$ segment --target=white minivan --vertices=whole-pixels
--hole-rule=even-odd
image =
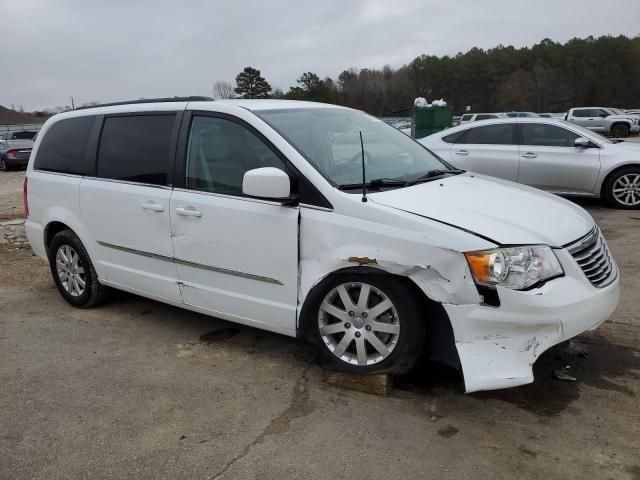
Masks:
[[[381,121],[359,111],[320,103],[267,100],[133,102],[85,109],[53,116],[43,127],[34,146],[25,180],[26,231],[34,252],[49,262],[54,280],[63,298],[78,308],[97,304],[109,286],[234,322],[302,338],[315,345],[321,366],[342,371],[406,373],[422,355],[460,368],[467,392],[532,383],[532,363],[549,347],[603,323],[615,309],[619,296],[618,270],[601,233],[591,217],[575,204],[529,187],[454,169],[414,140]]]

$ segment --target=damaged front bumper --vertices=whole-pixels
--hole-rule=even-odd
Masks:
[[[532,366],[540,354],[552,346],[586,331],[595,329],[613,313],[619,301],[619,277],[603,289],[592,286],[571,256],[565,249],[556,252],[565,272],[565,276],[550,281],[540,287],[527,291],[519,291],[498,287],[500,306],[496,307],[478,304],[459,304],[443,303],[452,325],[467,392],[513,387],[533,382]]]

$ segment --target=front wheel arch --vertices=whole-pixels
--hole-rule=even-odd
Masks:
[[[608,200],[608,189],[610,185],[611,180],[618,174],[622,171],[629,169],[640,169],[640,160],[636,163],[627,164],[620,166],[609,172],[603,180],[601,185],[600,192],[600,198],[604,200]]]
[[[628,137],[630,133],[631,128],[629,124],[628,123],[623,121],[624,122],[616,122],[611,125],[610,130],[610,131],[612,135],[617,126],[618,127],[622,126],[626,129],[622,135],[620,136],[624,137]]]
[[[312,329],[316,320],[314,312],[310,312],[313,295],[323,288],[326,283],[336,276],[345,274],[368,275],[378,275],[392,279],[402,285],[416,301],[421,312],[424,312],[425,328],[426,333],[423,348],[422,358],[438,362],[454,368],[460,372],[462,371],[461,364],[455,341],[455,335],[449,318],[441,303],[431,300],[418,286],[414,281],[407,277],[390,273],[378,268],[363,266],[355,266],[340,269],[330,273],[314,284],[306,296],[301,309],[297,333],[298,337],[312,344],[316,342]]]

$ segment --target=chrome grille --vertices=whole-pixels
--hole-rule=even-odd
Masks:
[[[596,287],[601,288],[609,284],[616,278],[617,272],[617,267],[612,257],[605,240],[599,228],[595,227],[590,233],[567,247],[568,250],[576,261],[589,281]]]

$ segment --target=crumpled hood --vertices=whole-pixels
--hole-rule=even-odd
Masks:
[[[587,234],[594,227],[594,221],[584,209],[564,199],[533,188],[507,181],[477,174],[464,173],[408,187],[368,194],[373,202],[443,222],[473,232],[500,244],[545,244],[556,247],[563,246]]]

